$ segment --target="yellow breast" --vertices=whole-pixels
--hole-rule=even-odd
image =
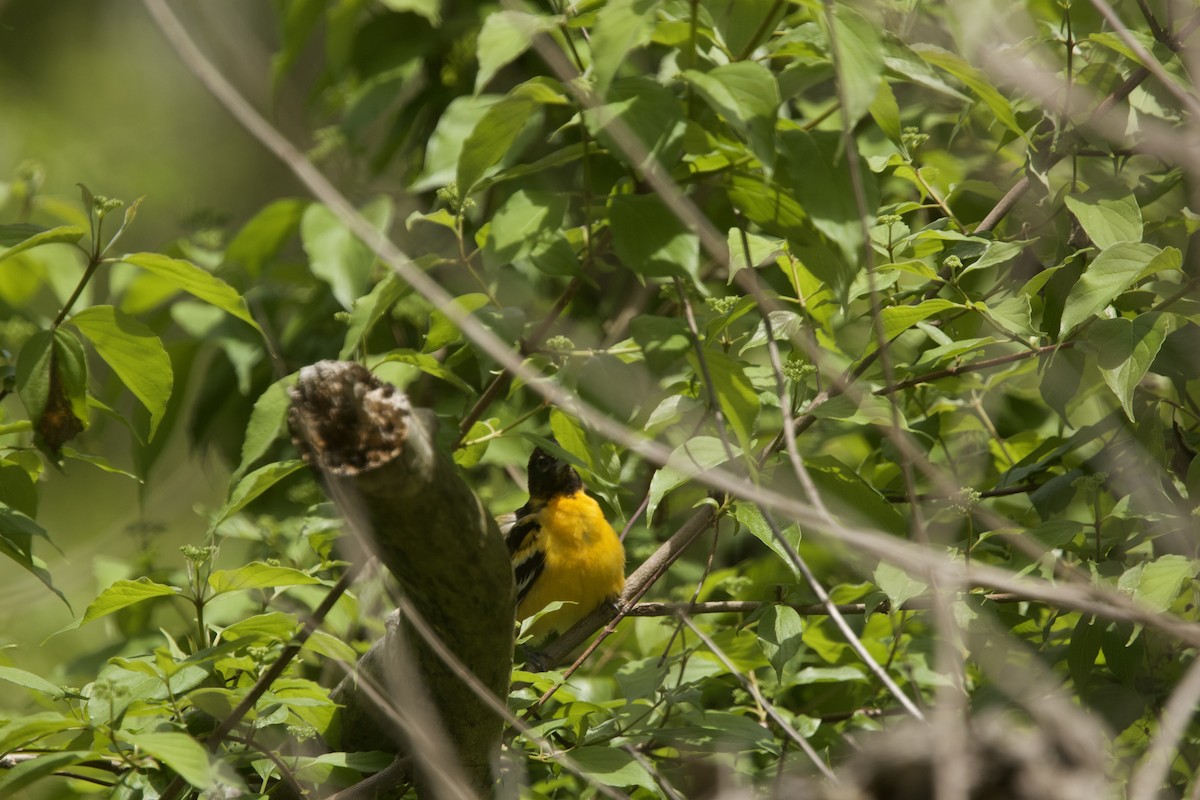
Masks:
[[[624,552],[621,542],[593,498],[580,491],[572,495],[556,497],[548,501],[538,515],[539,530],[536,546],[543,550],[545,559],[543,570],[516,611],[518,618],[528,617],[555,601],[574,603],[542,617],[530,630],[538,639],[553,631],[564,631],[603,602],[618,597],[624,588]]]

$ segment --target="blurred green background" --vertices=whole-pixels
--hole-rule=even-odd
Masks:
[[[95,193],[130,201],[144,196],[135,224],[122,240],[122,251],[163,250],[174,240],[203,228],[234,229],[271,199],[300,193],[289,173],[251,139],[205,91],[169,48],[140,3],[87,0],[0,0],[0,225],[20,221],[22,205],[10,190],[17,175],[33,169],[45,175],[39,195],[79,207],[79,182]],[[196,452],[187,441],[182,423],[169,426],[166,450],[145,486],[72,459],[44,474],[37,517],[61,553],[39,543],[35,548],[79,616],[100,586],[125,575],[115,573],[121,562],[182,565],[177,545],[201,542],[207,521],[195,509],[219,506],[226,492],[229,468],[215,453]],[[273,98],[269,84],[275,20],[269,4],[227,0],[207,0],[176,12],[232,81],[285,131],[299,130],[304,100],[283,91]],[[0,660],[60,680],[74,654],[97,647],[116,630],[108,623],[92,625],[42,645],[44,638],[73,619],[66,606],[30,575],[5,558],[0,563]],[[132,436],[121,426],[93,414],[93,427],[73,445],[83,452],[106,453],[116,466],[132,470]],[[24,417],[19,399],[11,395],[0,404],[0,421]],[[42,291],[38,312],[50,317],[62,298]],[[42,211],[28,221],[49,226],[63,222]],[[97,303],[107,291],[103,279],[96,288]]]

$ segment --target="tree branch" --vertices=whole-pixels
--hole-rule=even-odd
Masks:
[[[492,518],[461,478],[452,464],[434,450],[433,429],[409,404],[405,396],[355,363],[321,362],[303,369],[292,396],[289,420],[297,448],[315,469],[353,528],[369,536],[368,546],[397,579],[409,602],[436,628],[443,642],[495,696],[505,696],[511,670],[514,588],[508,553]],[[478,791],[490,786],[490,767],[502,733],[501,718],[415,637],[410,637],[413,667],[395,671],[396,652],[384,638],[359,664],[386,685],[393,674],[415,675],[438,713],[471,785]],[[360,691],[352,675],[334,690],[334,699],[345,706],[341,715],[341,744],[345,749],[402,750],[383,711]],[[416,757],[418,787],[433,780],[434,766]]]

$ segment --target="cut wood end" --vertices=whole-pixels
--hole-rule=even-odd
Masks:
[[[376,468],[395,459],[401,452],[408,439],[414,412],[405,394],[379,379],[358,363],[339,361],[322,361],[302,369],[296,386],[289,390],[292,403],[287,416],[293,441],[305,461],[318,468],[342,475],[351,475]]]

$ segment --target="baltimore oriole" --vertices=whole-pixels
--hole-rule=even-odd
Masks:
[[[535,641],[553,632],[563,632],[604,602],[617,600],[624,587],[624,552],[622,544],[597,503],[584,489],[580,476],[570,465],[539,448],[535,448],[528,462],[529,501],[513,515],[501,520],[501,529],[505,536],[512,561],[518,591],[516,617],[522,619],[532,616],[552,602],[563,601],[566,605],[541,617],[529,629]]]

